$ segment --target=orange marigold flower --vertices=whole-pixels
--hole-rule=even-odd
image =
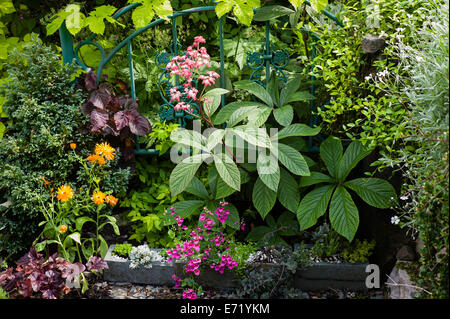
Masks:
[[[108,160],[113,160],[115,155],[115,149],[108,144],[109,143],[103,142],[105,143],[98,144],[96,145],[95,150],[95,154],[103,157]]]
[[[70,143],[70,148],[74,150],[76,149],[77,145],[76,143]]]
[[[111,195],[107,195],[105,198],[105,201],[106,203],[112,205],[110,206],[115,206],[117,204],[118,200],[119,199]]]
[[[58,188],[57,197],[57,199],[63,202],[65,202],[72,198],[74,195],[73,190],[70,186],[66,185],[63,185]]]
[[[59,227],[59,231],[62,233],[65,233],[68,229],[66,225],[62,225]]]
[[[51,182],[52,181],[47,181],[44,176],[40,179],[42,179],[44,183],[44,187],[47,187]]]
[[[95,204],[100,205],[104,203],[106,195],[102,192],[100,191],[96,191],[95,193],[94,191],[92,198]]]
[[[87,157],[88,161],[92,163],[99,163],[97,164],[102,165],[106,164],[106,163],[105,159],[101,156],[94,154],[91,155]]]

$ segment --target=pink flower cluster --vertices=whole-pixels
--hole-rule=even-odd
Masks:
[[[183,299],[195,299],[197,298],[197,294],[192,290],[194,289],[188,289],[182,292],[184,293],[182,295]]]
[[[221,255],[221,259],[220,264],[214,264],[214,263],[210,265],[210,268],[215,270],[222,274],[223,274],[226,268],[230,269],[230,270],[238,266],[238,263],[229,256],[224,256],[226,255],[222,256]]]
[[[223,274],[226,269],[232,269],[239,264],[231,258],[227,252],[230,248],[228,244],[230,243],[225,234],[221,231],[230,214],[230,210],[223,208],[229,203],[221,202],[219,207],[213,213],[205,207],[198,220],[203,222],[203,224],[191,231],[181,233],[185,240],[181,243],[177,243],[175,248],[169,249],[166,251],[169,256],[168,261],[175,259],[187,258],[185,269],[187,276],[199,276],[202,263],[206,262],[213,257],[215,261],[219,256],[221,261],[210,264],[211,268]],[[171,214],[177,223],[178,230],[187,230],[187,228],[183,223],[183,219],[175,215],[175,208],[170,209]],[[183,293],[183,298],[188,299],[194,299],[198,296],[191,288]],[[181,286],[181,279],[174,275],[172,277],[175,282],[175,287]],[[213,216],[221,222],[219,223],[214,222]]]
[[[177,111],[183,110],[192,113],[193,111],[190,105],[180,100],[184,97],[196,101],[206,101],[208,100],[198,98],[198,90],[193,86],[194,78],[201,80],[204,87],[215,85],[215,81],[221,76],[219,74],[213,71],[207,71],[206,74],[199,74],[202,67],[205,66],[209,68],[211,66],[210,57],[205,47],[200,46],[201,43],[206,43],[206,40],[201,36],[195,36],[193,45],[188,47],[185,55],[173,57],[171,61],[166,65],[166,70],[170,71],[170,75],[175,75],[185,79],[184,88],[177,86],[170,89],[170,102],[177,102],[173,109]]]

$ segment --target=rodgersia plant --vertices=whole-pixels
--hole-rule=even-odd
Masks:
[[[199,217],[199,222],[196,228],[192,229],[183,224],[184,219],[176,215],[174,207],[170,209],[170,213],[177,222],[174,230],[177,235],[178,242],[175,247],[166,251],[169,257],[167,261],[178,260],[186,261],[185,272],[186,276],[183,280],[174,274],[172,277],[175,281],[175,287],[184,286],[190,287],[184,291],[183,298],[188,299],[195,299],[197,295],[202,293],[202,287],[195,281],[201,273],[202,267],[208,267],[222,274],[227,270],[231,270],[238,266],[238,262],[231,257],[231,247],[232,238],[224,232],[226,227],[225,223],[230,213],[226,206],[227,202],[221,202],[221,205],[213,212],[205,208]],[[240,223],[240,228],[244,230],[245,224]]]

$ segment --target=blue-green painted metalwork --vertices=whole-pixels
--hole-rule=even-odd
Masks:
[[[63,59],[67,63],[74,61],[86,70],[89,66],[85,65],[80,56],[80,49],[85,45],[93,45],[99,50],[101,57],[99,64],[96,69],[97,81],[100,81],[103,70],[106,65],[117,52],[126,46],[130,73],[131,98],[136,99],[136,90],[134,80],[132,41],[138,35],[166,21],[162,19],[157,19],[129,35],[107,54],[102,46],[95,40],[96,34],[91,35],[74,47],[72,37],[63,23],[59,30]],[[170,74],[165,67],[170,62],[172,57],[180,54],[182,47],[177,38],[177,31],[176,18],[182,16],[204,11],[214,10],[216,5],[213,0],[213,5],[189,9],[174,13],[167,18],[172,19],[172,34],[173,40],[169,52],[159,52],[155,57],[155,61],[162,72],[159,78],[158,89],[164,103],[159,110],[159,115],[162,120],[178,122],[182,127],[186,126],[188,120],[192,120],[194,116],[183,111],[178,112],[173,109],[174,105],[167,99],[170,95],[170,89],[180,85],[178,78],[171,79]],[[265,43],[261,44],[261,50],[257,52],[248,52],[247,59],[247,66],[253,70],[250,79],[265,86],[272,71],[276,72],[277,76],[286,82],[287,78],[283,71],[289,60],[289,54],[285,51],[276,49],[270,39],[270,24],[268,20],[265,27],[266,35]],[[225,89],[224,53],[223,44],[223,28],[224,20],[222,16],[219,20],[220,70],[220,86]],[[112,16],[116,19],[142,4],[133,3],[119,10]],[[158,150],[141,149],[137,142],[135,154],[146,155],[153,155],[158,154]],[[183,96],[183,101],[193,107],[195,116],[200,113],[197,103]],[[322,13],[341,26],[344,26],[336,17],[324,9]],[[313,114],[310,125],[315,125],[318,120],[318,116]],[[314,39],[313,46],[313,59],[316,48],[315,41],[319,39],[316,35],[312,34]],[[310,151],[316,151],[312,144],[311,138],[309,144]],[[225,95],[221,96],[221,105],[225,106]],[[312,100],[310,106],[313,113],[315,110],[315,104]],[[315,88],[313,83],[310,91],[314,96]],[[263,83],[262,76],[263,70],[266,75]],[[306,5],[310,5],[309,1],[305,1]]]

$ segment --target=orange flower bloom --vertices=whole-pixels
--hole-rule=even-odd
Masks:
[[[96,145],[95,150],[95,154],[103,157],[108,160],[113,160],[115,155],[115,149],[108,144],[109,143],[103,142],[105,143],[98,144]]]
[[[76,149],[77,145],[76,143],[70,143],[70,148],[74,150]]]
[[[52,181],[47,181],[45,178],[45,177],[40,178],[42,179],[44,183],[44,187],[47,187],[51,182]]]
[[[95,193],[94,191],[92,198],[95,204],[100,205],[104,203],[106,195],[102,192],[100,191],[96,191]]]
[[[118,200],[119,199],[111,195],[107,195],[105,198],[105,201],[106,203],[112,205],[110,206],[115,206],[117,204]]]
[[[106,164],[106,163],[105,159],[101,156],[94,154],[91,155],[87,157],[89,158],[86,158],[90,161],[88,162],[95,163],[99,163],[97,164],[102,165]]]
[[[66,225],[62,225],[59,227],[59,231],[62,233],[65,233],[67,230],[68,229]]]
[[[65,202],[72,198],[74,195],[73,190],[70,186],[66,185],[63,185],[58,188],[57,197],[57,199],[63,202]]]

